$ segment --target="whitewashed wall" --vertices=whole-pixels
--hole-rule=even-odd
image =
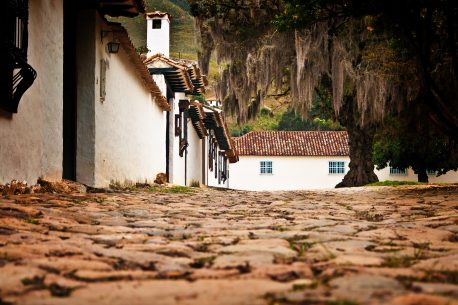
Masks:
[[[248,156],[240,156],[239,162],[230,165],[230,188],[246,190],[290,190],[307,189],[332,188],[342,180],[345,174],[328,174],[328,161],[345,161],[346,171],[348,171],[349,157],[270,157]],[[273,161],[273,174],[260,174],[260,161]]]
[[[81,167],[77,162],[79,178],[87,177],[90,184],[99,187],[106,187],[112,182],[118,182],[123,183],[127,181],[138,182],[153,181],[159,172],[166,172],[166,116],[156,103],[121,45],[118,54],[108,54],[106,47],[111,38],[106,36],[101,42],[100,31],[109,29],[100,16],[96,13],[95,48],[95,63],[94,104],[90,96],[85,100],[79,100],[80,107],[94,113],[93,133],[95,137],[93,147],[82,147],[87,155],[94,153],[94,166]],[[107,61],[106,80],[106,95],[103,100],[100,95],[100,88],[101,80],[100,63],[102,59]],[[84,117],[79,117],[79,122],[83,125],[78,128],[78,139],[86,139],[85,143],[90,142],[89,136],[85,135],[84,122]],[[93,180],[89,179],[93,174]]]
[[[215,169],[212,171],[209,170],[208,166],[206,167],[207,185],[209,186],[221,188],[234,188],[232,185],[232,173],[231,171],[233,167],[234,166],[238,164],[229,164],[229,161],[228,164],[228,175],[229,175],[228,179],[224,182],[218,183],[218,178],[216,177],[215,179]],[[206,157],[206,161],[208,164],[208,160]],[[206,152],[207,157],[208,156],[208,152]]]
[[[0,110],[0,183],[5,183],[14,179],[25,180],[31,184],[35,183],[40,176],[52,180],[62,179],[62,160],[63,150],[62,145],[63,93],[63,0],[29,0],[29,35],[28,62],[37,72],[37,78],[32,86],[22,97],[17,114],[12,115]]]
[[[186,95],[183,93],[175,93],[175,97],[173,103],[173,114],[171,123],[173,135],[173,146],[172,155],[170,159],[172,163],[171,167],[173,172],[172,177],[171,175],[170,183],[178,185],[185,185],[185,179],[186,157],[184,153],[182,157],[179,156],[180,141],[178,136],[175,136],[175,115],[179,113],[179,99],[186,99]]]
[[[188,165],[187,174],[187,185],[189,186],[193,181],[197,181],[201,184],[203,183],[202,178],[202,141],[206,141],[200,139],[197,134],[190,120],[188,122],[188,139],[189,145],[188,150],[188,154],[187,159],[188,157],[187,167]]]
[[[245,190],[252,190],[256,191],[269,190],[290,190],[311,189],[334,188],[343,178],[345,174],[328,174],[329,161],[344,161],[348,173],[349,157],[271,157],[249,156],[240,156],[240,162],[230,165],[229,188]],[[417,176],[412,169],[408,169],[407,175],[391,175],[388,167],[381,170],[374,170],[380,181],[390,180],[405,181],[417,181]],[[429,181],[433,183],[449,183],[458,182],[458,172],[450,172],[445,175],[439,177],[429,176]],[[260,174],[260,161],[273,161],[273,174]],[[216,186],[214,181],[209,180],[209,185]]]
[[[378,177],[380,181],[390,180],[403,181],[418,181],[418,177],[411,168],[407,169],[406,174],[390,174],[390,167],[385,168],[380,170],[375,170],[375,172]],[[443,175],[437,177],[434,175],[428,175],[428,179],[430,183],[458,183],[458,171],[450,171]]]
[[[171,125],[173,130],[173,148],[172,153],[173,165],[172,163],[173,173],[170,182],[177,185],[191,185],[193,180],[202,183],[202,141],[198,136],[189,118],[188,119],[187,124],[188,144],[187,153],[185,152],[181,158],[179,155],[179,146],[180,148],[179,137],[174,137],[175,123],[174,116],[179,113],[179,108],[178,106],[179,100],[188,99],[184,93],[175,93],[175,96],[173,110],[173,124]]]
[[[215,175],[216,170],[214,164],[213,165],[214,168],[213,171],[210,171],[208,161],[208,138],[205,139],[204,156],[205,154],[204,162],[205,180],[205,184],[212,187],[227,188],[231,188],[231,175],[232,175],[231,171],[233,164],[229,164],[229,160],[228,163],[228,178],[225,182],[221,181],[222,182],[218,183],[218,179]],[[225,152],[218,148],[217,156],[221,152]]]
[[[148,17],[147,18],[147,46],[149,50],[147,56],[149,57],[158,53],[160,53],[168,57],[170,52],[170,22],[169,17],[165,16],[161,18],[155,16],[154,19],[158,19],[162,20],[162,24],[161,29],[152,29],[153,22],[153,18]]]

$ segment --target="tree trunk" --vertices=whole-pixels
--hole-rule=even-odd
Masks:
[[[423,168],[423,169],[418,170],[417,174],[418,176],[418,182],[423,182],[427,183],[429,182],[427,173],[426,169]]]
[[[344,103],[340,112],[339,119],[342,125],[345,126],[349,137],[350,169],[341,182],[335,186],[336,188],[345,187],[352,187],[361,186],[378,181],[378,177],[374,174],[374,165],[372,159],[372,149],[375,130],[375,126],[368,123],[363,126],[360,123],[360,119],[354,97],[348,96],[344,98]]]

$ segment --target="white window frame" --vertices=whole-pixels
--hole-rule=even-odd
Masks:
[[[262,160],[264,161],[260,161],[259,166],[260,164],[259,170],[259,174],[262,175],[273,175],[273,163],[272,161]]]
[[[344,161],[334,160],[336,161],[328,161],[328,174],[331,175],[338,175],[345,174],[346,172],[346,162]]]
[[[430,176],[437,176],[438,171],[431,170],[427,170],[427,175]]]
[[[390,166],[389,170],[390,172],[390,176],[407,176],[407,168],[402,169]]]

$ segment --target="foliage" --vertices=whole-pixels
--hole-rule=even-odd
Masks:
[[[198,57],[205,66],[211,53],[207,51],[214,48],[218,62],[226,63],[217,88],[218,97],[222,97],[226,112],[237,114],[239,123],[255,117],[263,100],[273,88],[284,91],[285,87],[289,87],[294,108],[303,117],[310,111],[315,90],[323,85],[323,76],[329,77],[332,96],[332,106],[336,116],[349,133],[351,167],[340,186],[360,185],[377,179],[372,170],[372,141],[376,125],[391,111],[401,109],[407,105],[418,106],[422,104],[428,108],[427,121],[433,123],[456,139],[458,126],[458,61],[457,56],[458,8],[455,0],[360,1],[312,0],[190,0],[191,13],[195,16],[201,50],[205,45],[207,52]],[[416,112],[409,112],[407,116],[417,121]]]
[[[399,181],[385,180],[387,181],[382,181],[369,184],[367,185],[370,186],[394,186],[411,185],[420,185],[425,184],[424,182],[406,181]]]
[[[379,130],[374,145],[374,149],[373,160],[379,170],[389,165],[398,168],[406,168],[411,167],[418,176],[418,181],[423,182],[428,182],[427,170],[437,172],[437,175],[441,175],[450,170],[456,170],[458,167],[458,160],[456,154],[458,148],[458,144],[452,139],[445,135],[439,130],[433,128],[429,125],[419,124],[413,125],[402,119],[397,116],[389,116],[383,128]]]
[[[205,97],[201,94],[199,95],[195,95],[191,96],[191,101],[197,100],[199,102],[203,104],[205,104]]]
[[[195,40],[195,31],[193,19],[189,14],[189,6],[186,0],[144,0],[148,11],[153,11],[158,10],[167,12],[172,16],[171,29],[171,57],[191,59],[196,59],[196,54],[197,48]],[[146,21],[144,15],[140,15],[134,18],[118,17],[120,18],[113,18],[114,21],[121,22],[123,26],[125,26],[133,43],[137,47],[146,46]]]
[[[312,0],[308,1],[292,0],[285,0],[285,6],[282,13],[276,15],[274,23],[280,30],[299,29],[308,28],[319,22],[331,20],[334,24],[330,27],[334,36],[347,27],[350,20],[363,19],[368,32],[379,39],[386,36],[386,44],[382,43],[382,52],[371,51],[365,55],[371,69],[378,65],[377,75],[385,77],[390,82],[394,79],[399,84],[389,97],[395,104],[400,105],[409,101],[426,104],[429,109],[429,119],[455,138],[458,125],[458,55],[457,50],[458,18],[458,6],[455,0],[440,0],[436,1],[422,0],[388,1],[369,0],[365,1],[351,0],[343,2],[332,0]],[[391,52],[409,64],[405,65],[401,61],[391,60],[384,62]],[[410,79],[414,80],[413,87],[402,87]],[[366,44],[361,48],[367,48]]]
[[[155,186],[147,189],[148,192],[161,193],[178,193],[185,194],[194,193],[195,191],[193,188],[184,186],[180,186],[164,187]]]
[[[147,53],[150,51],[147,47],[148,46],[138,46],[140,47],[136,47],[136,51],[138,54]]]
[[[311,109],[305,117],[301,115],[290,105],[284,110],[274,111],[267,107],[262,107],[255,118],[244,124],[230,124],[231,132],[232,136],[240,136],[252,131],[276,130],[280,131],[284,130],[289,131],[325,130],[344,130],[344,127],[336,120],[332,106],[332,99],[329,90],[324,86],[320,86],[315,92],[312,104]]]
[[[230,129],[231,135],[237,137],[245,134],[252,131],[279,130],[279,123],[282,113],[279,112],[274,114],[271,110],[265,107],[260,112],[256,117],[256,118],[250,121],[243,124],[239,124],[235,122],[229,125]]]
[[[323,74],[331,75],[332,80],[334,109],[338,112],[342,107],[342,101],[346,93],[354,92],[362,121],[381,120],[391,106],[398,106],[423,101],[430,107],[430,120],[452,134],[458,126],[458,100],[457,96],[458,80],[458,56],[456,47],[458,28],[458,8],[455,0],[430,1],[426,0],[387,1],[333,0],[244,0],[235,2],[230,0],[190,0],[191,13],[196,17],[202,46],[214,47],[219,60],[229,62],[229,67],[223,71],[219,93],[224,96],[232,110],[239,112],[243,119],[249,118],[250,105],[255,98],[262,100],[271,85],[284,86],[285,76],[290,78],[292,95],[302,115],[309,109],[313,90],[318,85]]]

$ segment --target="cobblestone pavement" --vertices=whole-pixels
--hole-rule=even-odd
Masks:
[[[0,200],[0,304],[245,304],[249,305],[260,304],[409,304],[413,305],[458,304],[458,186],[427,187],[417,186],[392,188],[386,187],[294,192],[248,192],[201,189],[189,194],[178,193],[136,192],[88,194],[38,194],[9,196]]]

